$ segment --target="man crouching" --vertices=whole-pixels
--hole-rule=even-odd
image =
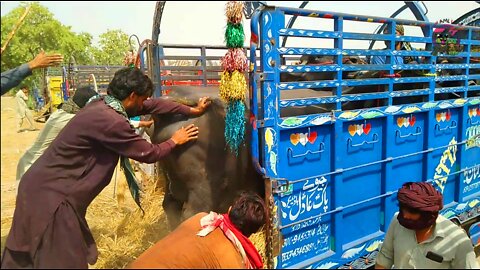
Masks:
[[[214,212],[207,213],[202,212],[186,220],[176,229],[138,257],[128,268],[195,268],[199,269],[220,268],[239,268],[256,269],[263,268],[262,258],[255,247],[248,238],[252,234],[258,231],[266,221],[266,207],[261,197],[252,192],[242,192],[230,207],[227,214],[218,214]]]

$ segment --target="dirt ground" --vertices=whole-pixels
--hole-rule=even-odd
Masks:
[[[25,151],[32,143],[38,135],[39,131],[29,131],[17,133],[16,105],[14,97],[1,97],[1,196],[1,247],[3,252],[5,240],[11,225],[15,204],[16,188],[15,177],[18,160]],[[40,129],[43,127],[44,123],[35,123],[36,127]],[[22,127],[26,128],[28,127],[28,123],[24,123]]]

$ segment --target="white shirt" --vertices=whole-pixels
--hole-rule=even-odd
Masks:
[[[27,108],[26,100],[27,102],[28,100],[28,98],[22,90],[20,90],[16,93],[15,97],[17,104],[17,112],[21,117],[25,116]]]
[[[24,154],[20,159],[17,167],[17,171],[16,178],[18,182],[23,175],[30,167],[43,153],[57,136],[63,128],[75,115],[68,113],[61,109],[59,109],[53,112],[45,124],[44,128],[40,132],[38,136],[33,144]]]
[[[421,243],[417,242],[415,231],[407,229],[400,224],[397,219],[397,214],[393,218],[388,230],[381,248],[376,259],[376,263],[386,268],[409,269],[415,268],[428,269],[479,269],[472,242],[463,229],[441,215],[437,218],[434,230],[430,238]],[[443,262],[439,263],[428,258],[426,256],[429,251],[437,254],[443,257]]]

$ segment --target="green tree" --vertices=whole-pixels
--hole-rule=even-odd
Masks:
[[[129,48],[128,35],[120,30],[108,30],[108,31],[100,35],[99,43],[100,47],[93,50],[93,53],[97,64],[106,65],[123,65],[123,62],[125,54]]]
[[[70,56],[74,56],[77,60],[88,64],[93,63],[92,51],[91,46],[92,34],[84,33],[77,34],[71,31],[71,27],[62,25],[47,8],[36,2],[31,3],[21,2],[19,6],[1,18],[1,35],[2,45],[6,41],[7,37],[28,5],[31,5],[31,9],[22,24],[17,30],[1,57],[1,71],[9,70],[29,61],[35,57],[41,48],[47,52],[57,52],[63,54],[65,63],[68,63]],[[41,71],[36,71],[33,75],[27,78],[23,83],[29,85],[31,89],[36,86],[39,88],[43,81],[43,75]]]
[[[27,6],[31,5],[30,11],[2,54],[1,61],[1,72],[5,71],[16,67],[33,59],[41,48],[48,53],[57,52],[64,55],[64,66],[67,66],[70,61],[74,59],[77,65],[123,65],[124,55],[129,48],[128,35],[120,30],[110,30],[100,35],[99,47],[92,46],[92,35],[88,33],[76,33],[71,30],[71,26],[66,26],[60,23],[48,9],[37,2],[21,2],[19,6],[8,13],[1,18],[1,40],[4,45],[9,34],[15,26],[17,22],[24,12]],[[32,89],[36,87],[42,89],[44,76],[43,71],[35,71],[33,75],[29,77],[22,83],[28,85]]]

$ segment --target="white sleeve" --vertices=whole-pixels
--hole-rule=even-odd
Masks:
[[[134,120],[129,120],[133,127],[135,128],[139,128],[140,121]]]

